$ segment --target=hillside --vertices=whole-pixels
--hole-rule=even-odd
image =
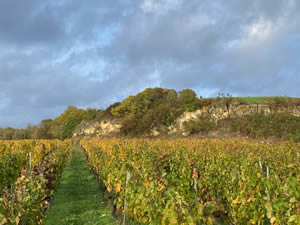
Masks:
[[[77,128],[74,133],[73,137],[78,138],[86,137],[121,136],[139,137],[174,136],[187,136],[196,134],[206,137],[210,136],[217,137],[236,136],[237,134],[241,136],[256,138],[260,137],[267,138],[271,137],[287,139],[300,140],[300,98],[278,97],[233,97],[221,94],[216,98],[197,98],[195,92],[189,89],[184,90],[178,93],[173,90],[167,89],[153,88],[155,89],[148,89],[134,96],[130,96],[121,103],[116,104],[105,111],[105,115],[100,120],[88,121],[83,121]]]
[[[84,109],[80,109],[70,105],[61,115],[54,119],[46,119],[41,121],[39,125],[28,125],[26,129],[0,128],[0,139],[54,139],[52,138],[64,139],[73,137],[77,139],[83,138],[108,136],[133,137],[150,137],[157,136],[161,137],[178,136],[198,135],[202,137],[226,137],[239,136],[256,138],[259,137],[267,138],[271,137],[287,139],[300,140],[300,98],[282,97],[233,97],[228,94],[219,94],[219,96],[214,98],[198,98],[195,92],[189,88],[178,92],[172,89],[154,88],[148,88],[134,96],[129,96],[121,102],[117,102],[111,105],[104,110],[92,108]]]

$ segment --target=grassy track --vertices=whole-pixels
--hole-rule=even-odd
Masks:
[[[110,215],[110,210],[107,206],[107,202],[102,201],[97,183],[92,174],[90,173],[85,156],[79,146],[74,146],[72,150],[72,158],[65,169],[52,206],[47,216],[47,225],[83,225],[87,224],[94,225],[106,224],[104,225],[116,224],[116,222]]]

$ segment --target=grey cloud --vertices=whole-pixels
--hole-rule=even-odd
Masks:
[[[189,87],[196,88],[201,94],[201,90],[207,88],[223,90],[241,95],[249,94],[256,95],[266,94],[271,95],[291,94],[289,95],[299,96],[299,91],[290,82],[283,82],[285,79],[284,75],[277,75],[287,68],[296,68],[300,66],[294,60],[298,58],[296,41],[288,44],[295,46],[296,52],[291,52],[286,45],[286,40],[299,29],[299,3],[295,1],[226,1],[226,5],[223,1],[194,1],[184,2],[176,8],[165,14],[156,14],[155,10],[149,13],[139,12],[135,15],[114,43],[107,48],[107,55],[112,54],[112,59],[117,60],[113,57],[118,53],[123,56],[123,64],[133,68],[137,65],[148,64],[154,64],[160,72],[161,86],[171,86],[180,88]],[[259,35],[270,29],[270,37],[247,37],[250,29],[254,24],[258,25],[251,30]],[[238,44],[230,49],[225,47],[235,40]],[[270,22],[271,28],[263,27]],[[214,68],[222,68],[219,72]],[[297,72],[291,76],[297,77]],[[258,40],[263,38],[267,40]]]
[[[56,2],[47,0],[45,1],[30,0],[28,1],[4,0],[0,2],[0,40],[18,46],[29,45],[34,46],[39,45],[55,47],[65,47],[80,41],[89,41],[97,38],[98,32],[111,25],[115,23],[120,24],[125,17],[122,8],[129,5],[128,1],[117,0],[113,2],[107,1],[102,2],[94,0],[90,1],[86,4],[79,0],[67,0],[56,3]]]
[[[14,0],[10,1],[0,1],[0,40],[2,41],[19,45],[25,44],[29,44],[36,45],[41,43],[45,43],[57,40],[64,35],[64,31],[62,26],[59,21],[51,11],[50,9],[42,7],[45,3],[45,2],[33,0],[25,1],[17,1]]]
[[[300,53],[300,3],[295,0],[242,0],[214,1],[152,0],[134,1],[126,0],[104,1],[92,0],[87,3],[77,0],[49,1],[27,0],[29,1],[4,0],[0,2],[0,119],[0,126],[26,126],[27,122],[38,123],[41,119],[57,117],[69,105],[84,107],[105,107],[112,103],[150,87],[158,86],[177,89],[194,88],[199,95],[210,96],[222,92],[228,92],[237,95],[281,95],[300,96],[299,87]]]

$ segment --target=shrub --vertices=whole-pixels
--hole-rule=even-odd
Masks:
[[[261,114],[253,114],[255,115],[250,115],[238,118],[232,119],[231,123],[231,127],[232,131],[237,132],[237,131],[244,135],[254,138],[261,137],[267,138],[270,137],[276,137],[284,139],[292,139],[295,141],[300,141],[300,118],[292,115],[284,114],[273,114],[269,115]]]
[[[193,90],[189,89],[185,89],[179,92],[179,100],[180,108],[184,111],[186,111],[190,112],[195,111],[197,107],[198,99],[196,94]]]
[[[185,132],[192,134],[206,134],[210,131],[214,130],[216,128],[216,124],[213,120],[204,118],[203,118],[198,121],[193,120],[186,122],[183,124]]]

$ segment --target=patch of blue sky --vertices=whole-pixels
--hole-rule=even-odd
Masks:
[[[224,47],[226,48],[224,49],[233,49],[234,48],[239,44],[240,40],[234,39],[236,40],[231,40],[226,43]]]
[[[208,98],[217,96],[217,93],[221,91],[220,90],[216,88],[204,88],[198,89],[200,88],[196,88],[194,89],[198,97]]]
[[[159,70],[156,67],[153,72],[150,75],[151,86],[154,87],[161,87],[161,83],[160,74]]]

